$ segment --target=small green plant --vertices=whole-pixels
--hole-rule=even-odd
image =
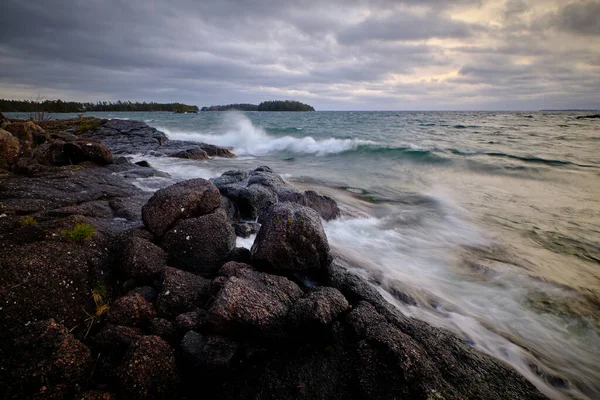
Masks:
[[[78,223],[73,229],[69,230],[62,231],[62,235],[66,240],[74,242],[79,242],[90,239],[94,235],[96,231],[95,227],[84,223]]]
[[[77,128],[77,134],[80,135],[98,128],[100,124],[100,120],[99,119],[91,118],[81,118],[80,122]]]
[[[86,338],[89,333],[94,323],[101,317],[108,312],[109,308],[108,304],[105,300],[107,294],[106,291],[106,287],[101,283],[97,283],[95,287],[92,291],[92,298],[94,302],[95,306],[95,312],[93,315],[88,313],[84,310],[87,316],[85,322],[89,323],[85,336]]]
[[[28,226],[33,226],[38,224],[38,221],[32,216],[27,216],[21,219],[20,218],[19,224],[21,227]]]

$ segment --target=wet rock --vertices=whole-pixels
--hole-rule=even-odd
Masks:
[[[6,130],[0,129],[0,169],[7,169],[13,164],[17,162],[19,155],[20,147],[19,140]]]
[[[125,398],[136,399],[160,398],[165,399],[176,398],[176,392],[178,380],[175,356],[174,351],[169,344],[157,336],[144,336],[134,343],[125,356],[119,370],[119,379],[122,393]]]
[[[335,201],[327,196],[322,196],[313,191],[309,191],[302,193],[287,183],[269,167],[263,166],[249,172],[237,170],[228,171],[212,181],[219,189],[222,195],[230,199],[236,208],[236,219],[255,220],[267,208],[271,205],[280,202],[292,202],[312,208],[318,212],[325,220],[333,219],[340,215],[340,211]]]
[[[207,155],[211,157],[215,157],[234,158],[235,154],[228,148],[221,147],[209,144],[204,143],[200,143],[199,146],[203,151],[207,153]]]
[[[197,148],[193,148],[173,153],[168,156],[170,157],[195,160],[207,160],[209,157],[207,152],[198,147]]]
[[[290,308],[295,301],[303,295],[302,290],[294,283],[283,277],[271,275],[242,268],[236,271],[236,275],[229,278],[208,310],[207,319],[208,326],[218,333],[254,335],[265,337],[276,337],[281,335],[284,322]]]
[[[98,128],[81,136],[101,141],[115,154],[128,154],[149,152],[157,149],[168,140],[165,134],[153,128],[142,122],[130,120],[123,120],[114,119],[110,120],[100,120]]]
[[[256,234],[260,228],[260,224],[256,223],[234,223],[233,226],[236,236],[244,238],[247,238],[254,234]]]
[[[326,269],[330,262],[329,245],[318,214],[312,209],[292,203],[280,203],[273,206],[264,213],[259,221],[262,224],[251,250],[252,254],[252,265],[259,269],[279,274],[321,277],[326,275]]]
[[[207,298],[210,281],[206,279],[184,271],[169,267],[166,267],[161,273],[160,283],[161,291],[156,302],[156,308],[160,314],[173,317],[182,313],[193,310],[203,305]]]
[[[290,312],[289,318],[293,327],[309,328],[314,327],[319,327],[330,324],[339,317],[338,316],[349,308],[349,304],[345,297],[335,288],[327,287],[318,287],[311,290],[306,297],[300,299],[295,303]]]
[[[227,261],[233,261],[241,263],[250,264],[251,264],[251,253],[249,249],[242,247],[235,247],[231,252],[228,257]]]
[[[93,141],[77,141],[75,142],[68,142],[64,143],[64,157],[69,160],[73,164],[77,164],[88,161],[100,165],[107,165],[113,163],[113,156],[109,149],[101,143]]]
[[[121,325],[135,327],[145,327],[155,317],[155,313],[151,303],[147,302],[140,294],[135,294],[130,296],[125,296],[118,299],[112,304],[108,313],[108,320],[115,325]]]
[[[135,164],[141,167],[147,168],[151,168],[151,166],[149,162],[145,160],[141,160],[143,161],[136,162]]]
[[[238,344],[226,338],[218,336],[204,336],[199,334],[194,331],[189,331],[183,338],[181,342],[181,347],[183,355],[193,366],[207,369],[214,373],[217,370],[227,369],[231,365],[238,348]]]
[[[195,218],[211,213],[220,207],[221,201],[220,194],[217,188],[208,181],[198,178],[177,183],[173,185],[159,190],[152,197],[142,209],[142,216],[145,226],[158,237],[162,237],[164,233],[178,221],[182,219]]]
[[[160,272],[166,265],[167,256],[163,250],[149,241],[145,239],[137,237],[132,237],[125,242],[121,258],[121,269],[125,277],[140,278],[150,278]]]
[[[149,330],[152,335],[159,336],[170,343],[177,335],[177,331],[174,323],[166,319],[162,318],[154,318],[150,324],[150,330]]]
[[[91,367],[91,353],[89,349],[72,335],[67,328],[50,318],[28,326],[26,335],[17,338],[13,351],[17,351],[18,357],[3,360],[3,369],[7,367],[6,362],[10,363],[8,370],[12,378],[3,383],[9,387],[3,387],[5,398],[58,398],[69,397],[80,391],[89,377],[89,371]]]
[[[166,251],[168,255],[168,261],[171,265],[175,265],[179,268],[208,276],[213,275],[227,258],[235,246],[236,238],[234,231],[223,212],[221,211],[195,218],[181,220],[165,233],[161,245]]]
[[[140,286],[142,287],[137,287],[129,291],[127,294],[129,296],[137,294],[141,295],[144,300],[151,303],[157,298],[158,294],[157,290],[151,286]]]

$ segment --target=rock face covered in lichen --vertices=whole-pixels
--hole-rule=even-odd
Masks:
[[[151,168],[115,158],[113,164],[85,161],[76,166],[50,161],[67,155],[56,135],[68,140],[73,131],[56,132],[54,125],[46,142],[33,145],[32,153],[45,153],[43,169],[35,158],[21,156],[0,179],[0,360],[0,398],[121,398],[144,399],[190,398],[241,399],[386,399],[399,398],[432,399],[540,399],[544,397],[520,375],[486,355],[476,352],[451,334],[402,315],[373,288],[332,256],[321,220],[340,216],[334,200],[311,192],[298,192],[266,166],[252,171],[229,171],[213,182],[197,179],[178,183],[150,195],[131,185],[131,179],[160,173]],[[109,122],[99,125],[97,138],[90,132],[86,140],[103,140],[108,148],[126,149],[135,140],[160,147],[161,135],[137,123]],[[248,229],[258,230],[252,251],[235,247],[236,232],[245,236]],[[248,227],[245,218],[259,219]]]

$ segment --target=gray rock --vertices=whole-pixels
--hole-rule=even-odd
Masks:
[[[278,274],[321,277],[326,275],[326,269],[331,261],[329,245],[318,214],[312,209],[292,203],[280,203],[273,206],[264,213],[259,221],[262,224],[251,250],[252,254],[252,265],[258,269]]]
[[[185,150],[169,154],[169,157],[179,158],[183,159],[200,160],[206,160],[209,158],[208,153],[201,149],[200,147]]]
[[[218,333],[241,335],[256,335],[262,337],[278,337],[282,335],[286,317],[293,303],[303,295],[302,290],[294,283],[286,278],[242,268],[236,271],[234,276],[229,277],[209,308],[206,322],[209,328]]]
[[[165,233],[161,246],[167,251],[169,263],[179,268],[209,276],[214,274],[227,258],[235,246],[236,239],[235,232],[222,211],[191,219],[181,220],[172,228]]]
[[[156,302],[156,307],[159,314],[167,316],[174,317],[182,313],[193,310],[203,305],[207,298],[210,281],[206,279],[187,272],[170,267],[166,267],[161,273],[161,277],[159,283],[161,289]]]
[[[193,218],[208,214],[220,207],[221,199],[218,189],[208,181],[198,178],[177,183],[171,186],[158,190],[142,209],[142,218],[146,227],[158,237],[162,237],[164,233],[178,221],[182,219]]]
[[[94,141],[85,141],[79,140],[72,142],[66,142],[63,147],[64,151],[64,157],[73,164],[77,164],[89,161],[101,165],[113,164],[113,157],[111,152],[104,144]]]

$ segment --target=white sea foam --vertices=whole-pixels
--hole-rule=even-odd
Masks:
[[[354,139],[338,139],[334,138],[318,139],[308,136],[300,138],[291,136],[277,137],[269,135],[260,127],[254,125],[247,117],[240,113],[231,113],[227,112],[225,120],[224,133],[220,134],[205,132],[187,132],[174,130],[162,127],[157,128],[166,133],[169,138],[173,139],[208,143],[228,147],[233,147],[236,155],[245,155],[260,156],[275,152],[289,152],[293,153],[323,155],[343,152],[355,149],[362,145],[371,145],[376,143],[368,140]]]
[[[358,269],[354,271],[374,283],[386,298],[406,314],[455,332],[475,347],[510,364],[529,379],[547,396],[553,399],[564,399],[564,395],[543,381],[530,367],[532,363],[549,375],[562,375],[561,366],[567,369],[574,359],[589,363],[587,344],[599,343],[597,337],[576,338],[565,326],[565,322],[556,317],[542,315],[522,306],[530,290],[558,290],[549,285],[531,279],[510,269],[497,271],[491,276],[480,276],[469,271],[461,254],[465,247],[485,247],[489,240],[484,233],[461,218],[459,211],[448,208],[442,221],[434,219],[407,226],[400,223],[401,217],[339,219],[325,223],[324,227],[333,251]],[[508,339],[521,338],[545,359],[536,359],[532,354]],[[405,304],[391,295],[394,291],[406,293],[417,301],[418,306]],[[583,399],[588,397],[574,390],[571,394]],[[553,349],[552,354],[543,354],[546,349]],[[593,372],[593,364],[588,366]]]

